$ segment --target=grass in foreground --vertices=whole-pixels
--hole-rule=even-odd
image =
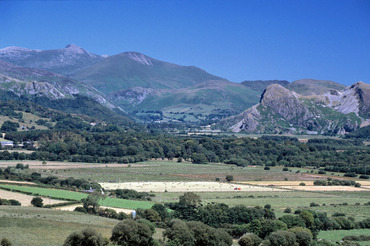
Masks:
[[[0,238],[5,237],[9,239],[13,245],[42,246],[47,246],[62,245],[64,241],[70,233],[84,229],[88,227],[95,229],[105,237],[109,238],[111,235],[111,231],[113,228],[119,221],[85,214],[76,212],[58,211],[49,209],[26,207],[0,206]]]

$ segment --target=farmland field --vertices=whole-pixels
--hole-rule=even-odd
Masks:
[[[252,207],[257,206],[263,206],[269,203],[278,217],[284,215],[283,210],[287,207],[292,208],[293,212],[298,209],[308,209],[320,212],[327,212],[329,216],[337,212],[343,212],[350,216],[355,217],[358,221],[369,217],[370,211],[370,206],[363,205],[370,200],[370,192],[359,192],[360,194],[355,194],[358,192],[340,192],[336,193],[326,192],[285,191],[262,192],[248,191],[235,191],[233,192],[201,192],[195,193],[200,196],[203,204],[212,203],[224,203],[230,206],[243,205]],[[156,195],[153,199],[153,201],[162,203],[169,202],[174,202],[178,201],[178,197],[184,193],[175,193],[169,192],[167,193],[155,193]],[[309,207],[312,202],[319,204],[319,206],[313,207]],[[341,205],[346,202],[349,205]],[[356,205],[357,202],[361,205]]]
[[[22,165],[29,164],[30,168],[22,171],[29,173],[36,172],[41,173],[42,177],[53,175],[63,179],[68,177],[81,178],[92,181],[98,181],[106,190],[125,189],[131,189],[148,192],[155,194],[152,202],[119,199],[109,196],[100,202],[101,207],[120,208],[127,213],[132,209],[141,208],[146,209],[157,203],[178,202],[180,196],[187,192],[194,192],[200,196],[203,204],[216,203],[224,203],[230,206],[243,205],[250,207],[270,205],[278,218],[286,214],[283,209],[290,207],[293,213],[297,210],[307,209],[327,213],[329,217],[336,213],[342,213],[352,217],[358,222],[370,217],[370,205],[363,205],[370,201],[370,191],[364,187],[370,185],[369,181],[353,178],[343,177],[343,174],[336,173],[321,175],[317,173],[318,169],[306,168],[289,168],[289,171],[282,171],[282,167],[273,167],[269,170],[265,170],[262,166],[237,167],[233,165],[217,164],[192,164],[188,162],[177,163],[176,161],[152,161],[130,164],[109,164],[50,162],[43,164],[39,161],[22,161]],[[107,226],[119,222],[115,220],[107,220],[106,225],[100,228],[92,222],[96,217],[83,217],[81,223],[68,219],[70,215],[77,213],[58,211],[55,216],[43,215],[45,212],[33,215],[34,221],[30,222],[30,218],[16,214],[14,222],[7,218],[1,218],[5,205],[0,210],[0,221],[9,226],[4,232],[14,236],[15,225],[11,223],[22,223],[25,228],[19,228],[26,234],[31,233],[35,234],[29,237],[41,243],[36,245],[59,245],[72,230],[88,225],[99,230],[104,235],[108,237],[113,226]],[[78,200],[87,197],[86,193],[27,186],[23,184],[19,186],[11,183],[6,184],[2,183],[1,187],[64,199],[71,199]],[[362,188],[343,186],[313,186],[314,180],[326,180],[328,177],[353,180],[362,184]],[[57,244],[49,244],[43,239],[34,237],[48,226],[55,226],[59,221],[62,234],[54,239]],[[1,161],[1,167],[14,166],[21,161]],[[225,182],[225,175],[232,175],[234,179],[232,183]],[[74,205],[60,209],[72,210],[78,205]],[[26,230],[32,223],[36,223],[32,230]],[[14,243],[23,242],[24,238],[17,238]],[[65,213],[66,219],[61,219],[60,213]],[[157,229],[156,238],[161,238],[160,234]],[[59,230],[51,230],[52,235]],[[300,186],[303,181],[306,186]],[[310,206],[313,202],[317,206]],[[90,218],[86,223],[85,218]],[[237,186],[241,190],[235,190]]]
[[[35,197],[33,196],[24,194],[17,192],[5,191],[7,190],[0,189],[0,198],[9,200],[12,199],[16,200],[20,202],[22,206],[30,206],[31,204],[31,200]],[[43,203],[44,205],[48,205],[55,204],[64,202],[66,201],[52,199],[46,198],[43,199]]]
[[[231,183],[219,182],[128,182],[124,183],[100,183],[103,188],[108,190],[121,189],[132,189],[143,192],[208,192],[226,192],[224,191],[234,192],[235,190],[252,191],[281,191],[281,189],[277,189],[268,187],[260,187],[256,186],[235,184]]]
[[[55,175],[61,178],[75,177],[100,182],[136,182],[159,181],[157,182],[171,181],[175,182],[182,181],[214,181],[217,179],[224,180],[226,175],[233,175],[235,181],[282,181],[286,180],[291,181],[300,181],[307,182],[319,179],[336,178],[342,178],[343,174],[336,173],[323,175],[317,174],[317,170],[309,168],[291,168],[290,171],[282,171],[282,167],[273,167],[269,170],[264,170],[264,166],[258,166],[238,167],[231,165],[217,163],[211,164],[193,164],[189,162],[184,162],[178,163],[175,161],[151,161],[129,164],[107,164],[60,162],[48,162],[44,164],[40,161],[0,161],[0,167],[15,166],[17,163],[28,164],[30,168],[28,172],[38,171],[44,175]]]
[[[325,239],[333,243],[340,242],[343,237],[346,236],[351,236],[370,235],[370,229],[356,229],[354,230],[346,230],[326,231],[321,231],[318,236],[318,238],[323,239]],[[370,241],[362,241],[364,242],[359,242],[361,246],[362,245],[366,246],[370,245]]]
[[[87,197],[89,194],[71,191],[52,189],[33,187],[22,186],[6,185],[0,185],[0,187],[6,188],[19,191],[27,192],[31,192],[34,194],[38,194],[42,196],[49,197],[47,196],[56,197],[62,199],[80,200]],[[146,209],[152,207],[153,203],[145,201],[135,201],[108,197],[105,199],[100,201],[100,204],[104,205],[104,206],[121,208],[130,209],[142,208]]]

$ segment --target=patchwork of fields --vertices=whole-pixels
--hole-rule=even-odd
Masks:
[[[118,212],[130,213],[134,209],[140,208],[147,209],[152,207],[156,203],[177,202],[184,192],[193,192],[201,196],[202,204],[219,203],[224,203],[229,206],[244,205],[249,207],[271,205],[277,217],[285,215],[284,210],[288,207],[292,209],[292,214],[295,210],[308,209],[320,212],[325,212],[330,216],[336,213],[342,213],[352,217],[357,221],[369,218],[370,206],[365,205],[370,199],[370,181],[351,178],[362,185],[361,187],[343,186],[314,186],[313,182],[318,179],[325,180],[329,177],[335,179],[348,179],[335,172],[330,175],[318,175],[315,170],[302,168],[292,168],[289,172],[283,171],[281,167],[273,167],[267,171],[259,166],[248,167],[244,168],[221,164],[214,164],[200,165],[167,161],[152,161],[130,165],[122,164],[100,164],[82,163],[50,162],[43,164],[39,161],[23,161],[22,164],[28,164],[30,168],[23,171],[30,173],[38,171],[43,177],[52,175],[61,178],[72,177],[98,181],[106,191],[108,197],[100,201],[101,208],[114,208]],[[29,205],[31,200],[35,195],[42,196],[45,204],[54,204],[72,200],[79,201],[89,195],[81,192],[35,187],[36,183],[0,180],[0,197],[4,199],[12,199],[19,200],[23,207],[0,206],[0,223],[6,225],[6,229],[0,231],[0,237],[7,235],[12,238],[15,245],[49,245],[51,241],[53,245],[60,244],[70,232],[89,226],[97,230],[108,237],[117,220],[94,217],[70,211],[81,204],[70,205],[51,210],[44,209],[36,210]],[[131,189],[141,192],[148,192],[152,194],[153,201],[141,201],[127,200],[110,197],[108,191],[116,189]],[[51,230],[48,236],[44,238],[34,235],[42,235],[41,231],[57,225],[59,229]],[[0,161],[0,167],[14,166],[20,162]],[[229,183],[224,180],[226,175],[234,176],[234,181]],[[319,238],[327,239],[329,234],[333,236],[330,232],[319,234]],[[18,238],[14,237],[17,230],[26,235]],[[28,238],[35,240],[36,244],[24,244]],[[340,238],[339,234],[333,239],[328,239],[334,241]],[[33,230],[28,229],[30,225],[35,223]],[[17,223],[23,225],[17,229]],[[311,207],[312,202],[317,205]],[[221,180],[216,183],[215,179]]]

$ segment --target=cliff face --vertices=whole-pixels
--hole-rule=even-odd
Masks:
[[[227,118],[220,122],[221,126],[235,132],[245,131],[251,133],[291,133],[314,134],[342,134],[357,129],[365,119],[360,117],[369,115],[369,94],[368,85],[363,83],[356,83],[341,92],[334,90],[319,96],[303,96],[289,90],[278,84],[269,85],[262,94],[260,103],[248,109],[239,115]]]
[[[269,85],[264,92],[261,97],[261,105],[265,107],[271,108],[276,113],[286,120],[293,123],[298,124],[304,124],[304,122],[313,117],[313,113],[308,110],[308,109],[299,98],[299,95],[277,84]]]

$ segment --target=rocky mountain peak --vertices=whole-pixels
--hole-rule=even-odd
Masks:
[[[69,44],[63,49],[62,50],[63,52],[72,55],[86,55],[86,54],[93,58],[98,56],[94,54],[93,54],[78,46],[74,44]]]
[[[268,86],[267,86],[263,93],[262,93],[260,102],[263,104],[269,104],[270,102],[275,100],[278,99],[286,98],[287,99],[293,98],[297,98],[297,94],[294,92],[289,90],[282,86],[278,84],[273,84]]]

